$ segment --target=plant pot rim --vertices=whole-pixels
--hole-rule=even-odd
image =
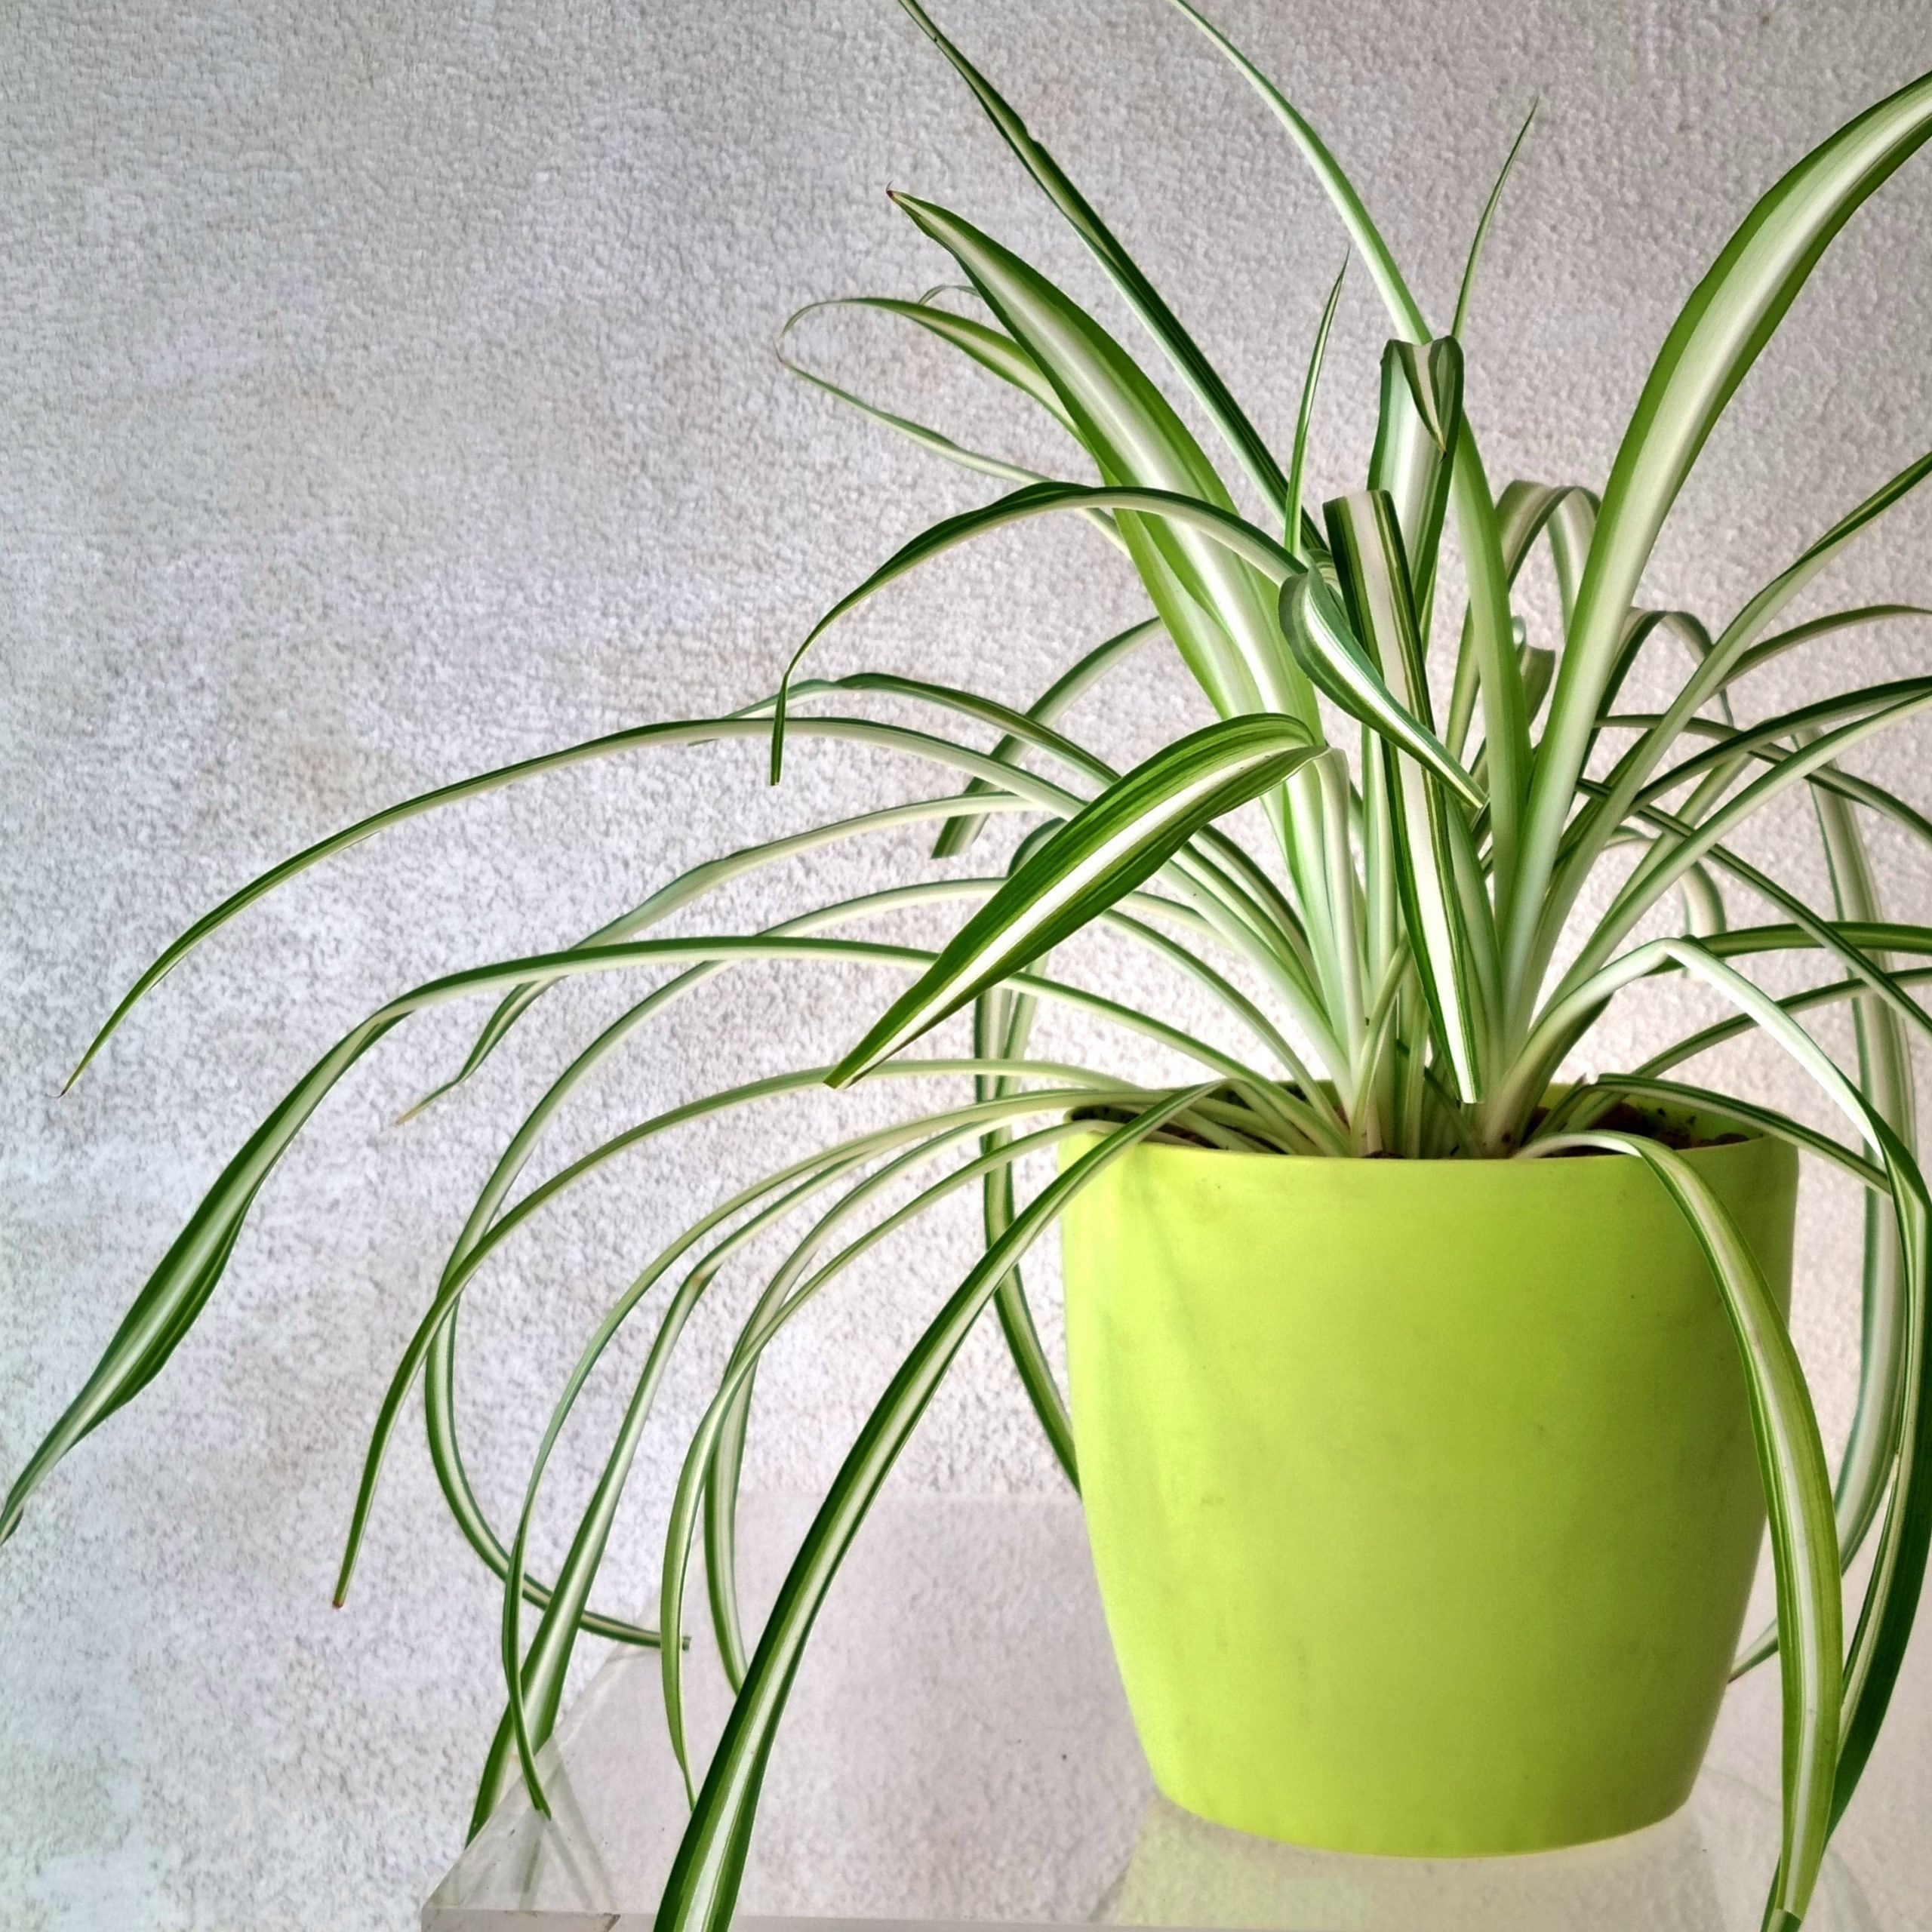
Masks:
[[[1208,1147],[1176,1142],[1143,1140],[1129,1147],[1121,1158],[1137,1161],[1158,1158],[1275,1167],[1289,1162],[1300,1168],[1332,1168],[1362,1173],[1436,1175],[1451,1172],[1546,1175],[1550,1185],[1562,1177],[1613,1168],[1622,1174],[1631,1164],[1608,1150],[1526,1158],[1520,1152],[1489,1158],[1454,1155],[1428,1158],[1295,1153],[1284,1151]],[[1699,1167],[1747,1158],[1762,1158],[1764,1148],[1782,1149],[1795,1164],[1797,1150],[1786,1140],[1714,1106],[1646,1102],[1641,1111],[1674,1124],[1730,1137],[1670,1149]],[[1069,1159],[1081,1144],[1077,1138],[1065,1144]],[[1094,1139],[1101,1137],[1106,1123],[1093,1122]],[[1568,1090],[1557,1086],[1549,1091],[1552,1101]],[[1071,1112],[1068,1121],[1080,1124]]]

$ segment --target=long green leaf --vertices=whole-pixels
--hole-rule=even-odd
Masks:
[[[980,783],[979,792],[888,807],[750,846],[689,868],[632,909],[579,939],[582,948],[636,938],[678,911],[748,874],[860,836],[941,819],[953,823],[952,814],[966,795],[983,799],[984,814],[1037,811],[1041,808],[1032,799],[1003,795]],[[456,1074],[417,1101],[403,1118],[413,1118],[469,1078],[503,1041],[529,1008],[547,990],[548,983],[537,982],[514,989],[494,1010]]]
[[[782,361],[789,373],[871,421],[894,431],[929,453],[971,472],[1022,485],[1052,481],[1041,472],[962,445],[930,426],[884,408],[799,363],[787,355]],[[1103,512],[1094,512],[1091,518],[1106,534],[1112,534],[1111,522]]]
[[[1457,877],[1459,857],[1473,872],[1473,853],[1455,800],[1430,768],[1399,752],[1384,764],[1396,841],[1398,884],[1421,986],[1463,1099],[1480,1100],[1488,1032],[1476,954],[1478,940],[1471,931]],[[1433,730],[1423,648],[1396,504],[1386,491],[1375,490],[1331,502],[1326,507],[1330,543],[1354,629],[1396,699],[1423,730]]]
[[[1324,302],[1311,350],[1301,392],[1287,487],[1283,521],[1284,545],[1299,562],[1311,561],[1301,537],[1304,523],[1303,481],[1315,407],[1327,342],[1346,281],[1348,263],[1346,257]]]
[[[1025,349],[1003,331],[924,300],[913,303],[889,297],[845,297],[806,304],[788,318],[780,333],[778,347],[781,361],[801,374],[804,373],[786,352],[784,345],[793,329],[808,316],[828,309],[855,308],[887,314],[908,321],[941,340],[1040,405],[1064,429],[1073,428],[1056,391]]]
[[[1932,681],[1916,681],[1929,688],[1830,731],[1787,756],[1755,780],[1722,808],[1666,845],[1661,844],[1625,884],[1593,929],[1552,999],[1560,999],[1600,967],[1647,909],[1693,862],[1709,852],[1740,823],[1844,749],[1932,707]]]
[[[934,204],[897,194],[892,198],[924,232],[953,255],[996,315],[1049,377],[1106,483],[1170,491],[1232,513],[1234,503],[1206,455],[1165,398],[1113,337],[1042,274],[968,221]],[[1275,630],[1269,585],[1279,579],[1273,567],[1260,580],[1244,561],[1185,525],[1152,526],[1146,534],[1183,583],[1226,631],[1238,652],[1238,666],[1216,672],[1225,689],[1208,688],[1224,712],[1231,697],[1244,711],[1266,706],[1315,724],[1312,702]],[[1136,531],[1131,518],[1121,529],[1131,550]],[[1147,577],[1149,595],[1160,597],[1160,580]]]
[[[1129,626],[1084,654],[1028,707],[1026,715],[1040,725],[1051,726],[1099,679],[1146,642],[1161,634],[1163,628],[1158,618],[1149,618]],[[977,837],[983,822],[982,816],[961,814],[948,819],[933,848],[934,857],[951,857],[967,851]],[[1009,732],[994,747],[992,757],[1002,763],[1014,758],[1023,748],[1023,740]],[[968,788],[969,796],[986,795],[990,789],[977,782]]]
[[[1363,258],[1390,316],[1412,340],[1425,342],[1431,333],[1387,246],[1356,190],[1314,128],[1260,69],[1188,0],[1170,0],[1179,11],[1192,22],[1251,84],[1303,156],[1340,215],[1356,251]]]
[[[1632,805],[1651,804],[1692,779],[1727,768],[1735,769],[1759,749],[1846,718],[1887,714],[1932,695],[1932,678],[1918,677],[1843,691],[1744,727],[1734,726],[1714,743],[1680,760],[1637,792]]]
[[[1518,479],[1509,482],[1494,504],[1492,519],[1506,594],[1520,573],[1538,536],[1547,536],[1555,565],[1565,626],[1568,624],[1597,508],[1595,495],[1578,486],[1544,486]],[[1460,757],[1473,719],[1479,687],[1479,664],[1475,611],[1466,616],[1457,658],[1445,740]],[[1532,698],[1526,687],[1523,697],[1525,726],[1540,706],[1543,691]]]
[[[1889,819],[1915,838],[1932,846],[1932,819],[1887,789],[1829,764],[1807,772],[1804,781],[1814,794],[1823,793],[1866,807],[1877,814]],[[1713,719],[1698,719],[1687,724],[1682,734],[1734,744],[1741,735],[1735,724]],[[1745,749],[1747,756],[1767,764],[1777,764],[1790,755],[1789,746],[1755,739]],[[1641,729],[1654,722],[1657,714],[1613,714],[1604,720],[1605,726]]]
[[[1865,1216],[1860,1389],[1835,1491],[1842,1562],[1856,1551],[1876,1515],[1889,1470],[1890,1447],[1897,1435],[1910,1282],[1895,1218],[1877,1198],[1867,1198]],[[1909,1044],[1900,1016],[1879,1000],[1868,996],[1854,1003],[1853,1013],[1860,1088],[1909,1149],[1917,1145],[1917,1105]],[[1847,802],[1829,790],[1817,788],[1812,795],[1840,922],[1877,922],[1883,917],[1881,898],[1866,844]]]
[[[580,1523],[537,1636],[514,1679],[511,1705],[498,1729],[481,1780],[469,1832],[479,1831],[521,1766],[531,1774],[534,1802],[547,1804],[531,1758],[553,1724],[577,1628],[590,1626],[578,1608],[587,1598],[654,1394],[690,1313],[729,1255],[820,1189],[881,1154],[962,1121],[967,1134],[1001,1115],[1064,1106],[1075,1094],[1014,1098],[900,1122],[804,1157],[722,1201],[660,1253],[608,1312],[587,1345],[555,1409],[537,1475],[592,1367],[645,1294],[686,1254],[746,1207],[777,1195],[709,1253],[666,1312],[622,1429]],[[492,1247],[578,1177],[660,1128],[656,1120],[628,1131],[577,1161],[521,1204],[489,1239]],[[721,1104],[819,1081],[820,1069],[715,1099]],[[384,1435],[380,1423],[365,1467],[364,1492],[371,1489]],[[1144,1100],[1138,1090],[1095,1081],[1086,1094]],[[1008,1064],[1008,1072],[1052,1072],[1052,1063]],[[977,1062],[934,1063],[934,1070],[965,1071]],[[513,1603],[519,1573],[506,1563],[505,1578]],[[448,1284],[450,1313],[464,1283]],[[397,1380],[406,1386],[407,1358]]]
[[[689,968],[615,1020],[560,1074],[513,1136],[467,1219],[443,1274],[444,1283],[485,1234],[548,1124],[566,1100],[608,1056],[651,1019],[724,970],[729,959]],[[437,1475],[458,1526],[481,1559],[500,1577],[508,1574],[509,1552],[488,1524],[469,1487],[454,1438],[451,1353],[457,1310],[453,1305],[432,1341],[425,1361],[426,1423]],[[1307,1092],[1321,1091],[1294,1057],[1293,1049],[1253,1004],[1190,950],[1142,922],[1116,912],[1109,919],[1203,984],[1292,1069]],[[771,937],[817,932],[894,906],[976,890],[971,881],[900,888],[821,907],[771,929]],[[617,1620],[587,1614],[583,1627],[629,1641],[656,1642],[656,1635]],[[1181,908],[1134,894],[1124,903],[1169,919],[1194,918]],[[524,1593],[540,1608],[549,1601],[546,1587],[531,1583]],[[820,1078],[816,1075],[780,1083],[782,1091]],[[352,1550],[367,1506],[362,1500],[350,1541]],[[742,1098],[758,1098],[768,1089],[759,1083]],[[687,1117],[677,1111],[668,1124]]]
[[[943,949],[927,973],[883,1016],[834,1070],[832,1084],[844,1085],[969,1001],[982,989],[1006,978],[1081,927],[1156,869],[1201,826],[1274,786],[1316,753],[1300,726],[1289,718],[1259,717],[1226,721],[1189,735],[1137,768],[1059,829]]]
[[[933,955],[918,949],[851,940],[729,936],[640,941],[533,956],[469,970],[427,983],[380,1008],[344,1035],[299,1080],[227,1165],[125,1315],[93,1373],[26,1464],[0,1510],[0,1543],[11,1534],[32,1492],[72,1447],[159,1371],[212,1293],[255,1195],[297,1134],[342,1076],[388,1032],[414,1013],[538,979],[632,970],[641,964],[740,954],[748,958],[848,959],[884,965],[929,965]],[[1029,988],[1100,1012],[1149,1036],[1180,1047],[1186,1035],[1101,996],[1028,977]],[[1266,1081],[1234,1058],[1201,1042],[1182,1047],[1237,1080]]]
[[[1534,100],[1506,155],[1482,211],[1467,255],[1450,333],[1459,340],[1464,335],[1479,261],[1487,234],[1506,186],[1535,120],[1540,103]]]
[[[1652,1075],[1609,1072],[1595,1075],[1587,1086],[1573,1090],[1567,1107],[1561,1105],[1537,1131],[1535,1140],[1586,1129],[1595,1124],[1598,1113],[1623,1097],[1660,1100],[1722,1117],[1780,1140],[1838,1167],[1876,1195],[1889,1197],[1891,1183],[1881,1166],[1854,1152],[1823,1132],[1778,1111],[1715,1090]]]
[[[520,1577],[529,1534],[552,1452],[586,1383],[645,1291],[722,1218],[715,1211],[660,1255],[598,1324],[555,1405],[528,1476],[503,1601],[500,1637],[511,1735],[533,1804],[547,1816],[549,1808],[534,1756],[554,1724],[572,1638],[561,1618],[522,1656],[519,1635]],[[559,1596],[568,1598],[586,1595],[601,1558],[655,1396],[689,1319],[731,1255],[800,1204],[808,1195],[854,1172],[857,1161],[844,1161],[811,1175],[731,1233],[691,1269],[661,1317],[621,1426],[558,1579]],[[1061,1091],[1021,1097],[999,1108],[983,1104],[913,1124],[914,1146],[838,1203],[814,1231],[823,1239],[894,1180],[964,1139],[974,1139],[991,1117],[1060,1112],[1085,1096]],[[672,1690],[681,1684],[681,1667],[666,1675],[667,1715],[681,1763],[685,1754]],[[682,1653],[681,1576],[672,1592],[674,1628],[662,1641]],[[879,1239],[918,1209],[916,1204],[888,1218],[860,1242]],[[792,1278],[788,1272],[765,1301],[778,1298]]]
[[[369,815],[304,848],[252,879],[184,930],[141,974],[103,1025],[66,1083],[71,1088],[135,1005],[202,942],[243,911],[301,873],[386,830],[435,811],[518,783],[606,757],[659,746],[686,746],[764,737],[771,728],[761,716],[735,715],[632,727],[458,780]],[[1008,768],[979,754],[924,734],[872,720],[817,718],[796,724],[799,735],[869,743],[912,753],[1008,788]],[[752,710],[769,709],[776,699],[766,699]]]
[[[1052,1453],[1076,1494],[1080,1487],[1071,1417],[1038,1334],[1020,1269],[1017,1265],[1002,1278],[995,1294],[995,1311],[1012,1360]],[[974,1051],[996,1056],[1015,1057],[1025,1054],[1038,1008],[1036,1000],[998,989],[983,995],[975,1005]],[[981,1185],[983,1244],[989,1247],[1000,1238],[1015,1217],[1016,1198],[1013,1169],[1009,1164],[987,1173]],[[1002,1076],[980,1081],[975,1091],[988,1098],[1008,1090],[1011,1083]],[[1010,1130],[999,1128],[982,1140],[983,1151],[989,1152],[1009,1137]],[[1319,1095],[1320,1086],[1304,1084],[1303,1091]]]
[[[1835,1823],[1853,1796],[1878,1734],[1910,1638],[1932,1538],[1932,1491],[1925,1449],[1932,1439],[1932,1380],[1925,1374],[1927,1334],[1932,1324],[1932,1201],[1912,1155],[1882,1115],[1790,1017],[1801,1000],[1780,1004],[1724,964],[1718,955],[1818,943],[1817,937],[1801,926],[1734,932],[1711,942],[1658,940],[1621,957],[1570,997],[1573,1006],[1600,1006],[1623,986],[1666,965],[1690,971],[1726,997],[1752,1023],[1786,1049],[1852,1124],[1886,1168],[1906,1282],[1905,1331],[1900,1342],[1900,1418],[1893,1444],[1894,1471],[1877,1551],[1845,1669],[1845,1712],[1830,1812]],[[1862,946],[1891,951],[1932,952],[1932,928],[1876,926],[1848,930]],[[1670,1060],[1715,1042],[1727,1029],[1715,1029],[1671,1051]],[[1823,989],[1815,997],[1837,997],[1838,989]]]
[[[1370,489],[1386,492],[1392,500],[1412,583],[1419,634],[1426,629],[1432,602],[1438,552],[1463,420],[1463,361],[1460,346],[1452,335],[1422,346],[1398,338],[1387,343],[1383,352],[1377,435],[1369,464]]]
[[[1466,424],[1457,445],[1452,486],[1469,587],[1469,655],[1484,709],[1490,756],[1492,832],[1499,879],[1499,912],[1506,912],[1513,896],[1519,820],[1528,782],[1530,748],[1496,515],[1475,438]],[[1258,67],[1187,0],[1171,0],[1249,82],[1296,146],[1334,205],[1367,266],[1397,332],[1414,343],[1427,343],[1432,333],[1361,197],[1314,128]]]
[[[1757,1022],[1749,1014],[1740,1014],[1701,1029],[1672,1043],[1633,1069],[1633,1078],[1660,1073],[1754,1031]],[[1807,988],[1781,998],[1776,1002],[1782,1011],[1791,1015],[1818,1006],[1850,1001],[1868,990],[1864,980],[1849,977]],[[1924,984],[1932,980],[1932,967],[1895,971],[1894,977],[1903,984]],[[1786,928],[1794,945],[1810,944],[1809,938],[1794,928]],[[1932,952],[1932,937],[1929,937],[1927,949]]]
[[[1309,934],[1294,909],[1257,861],[1217,828],[1208,827],[1173,861],[1165,879],[1210,924],[1216,936],[1257,970],[1280,996],[1331,1068],[1341,1057],[1308,971],[1311,956]],[[957,688],[888,674],[862,673],[824,685],[832,692],[860,688],[913,697],[993,723],[1023,743],[1040,746],[1102,785],[1113,782],[1118,774],[1082,748],[1024,714]],[[980,768],[1012,772],[1001,787],[1016,790],[1057,817],[1070,817],[1084,801],[1017,768],[973,753]],[[809,685],[797,688],[795,695],[804,696]]]
[[[1665,713],[1620,760],[1602,801],[1585,813],[1563,841],[1567,855],[1537,936],[1537,958],[1546,958],[1556,944],[1560,924],[1609,832],[1620,822],[1651,774],[1681,734],[1696,728],[1694,715],[1709,699],[1722,697],[1748,663],[1757,660],[1762,629],[1854,540],[1932,475],[1932,452],[1894,475],[1817,540],[1793,562],[1753,595],[1713,643],[1697,626],[1693,638],[1700,662]],[[1644,633],[1629,628],[1600,702],[1600,710],[1611,701]],[[1807,627],[1789,635],[1795,642]],[[1764,640],[1766,651],[1779,641]]]
[[[548,1799],[534,1765],[534,1753],[553,1726],[576,1632],[569,1609],[587,1598],[654,1395],[688,1317],[731,1250],[870,1158],[926,1131],[920,1120],[813,1155],[757,1182],[716,1207],[659,1253],[601,1321],[554,1410],[524,1507],[526,1523],[555,1435],[605,1349],[646,1294],[681,1257],[743,1208],[788,1187],[721,1244],[684,1284],[662,1318],[615,1442],[581,1518],[559,1576],[558,1588],[527,1655],[516,1658],[513,1607],[518,1569],[506,1566],[506,1663],[511,1694],[481,1774],[469,1831],[474,1838],[520,1770],[538,1811],[548,1815]],[[364,1471],[363,1493],[371,1491],[386,1432],[380,1421]],[[621,1135],[586,1159],[594,1161],[626,1143]],[[354,1533],[343,1565],[345,1582],[354,1555]],[[521,1531],[515,1557],[521,1568]]]
[[[1865,1201],[1859,1387],[1835,1487],[1841,1568],[1847,1567],[1876,1519],[1891,1473],[1891,1460],[1900,1428],[1906,1337],[1910,1321],[1910,1278],[1897,1217],[1887,1202],[1869,1193]],[[1899,1016],[1876,998],[1856,1001],[1853,1012],[1860,1085],[1909,1149],[1916,1146],[1916,1099],[1909,1046]],[[1813,796],[1840,921],[1874,922],[1881,916],[1880,898],[1864,842],[1847,801],[1832,792],[1815,788]],[[1777,1642],[1774,1625],[1745,1646],[1733,1673],[1738,1675],[1770,1655]]]
[[[1724,406],[1761,353],[1831,241],[1860,205],[1932,135],[1932,75],[1924,76],[1870,108],[1813,150],[1758,201],[1685,304],[1654,365],[1615,460],[1606,489],[1535,774],[1526,828],[1524,897],[1518,901],[1512,961],[1527,968],[1557,851],[1629,608],[1665,518]]]
[[[942,1176],[864,1230],[807,1277],[809,1264],[839,1226],[866,1210],[888,1188],[945,1149],[939,1139],[927,1141],[857,1185],[821,1217],[773,1276],[744,1324],[718,1389],[687,1446],[667,1527],[659,1595],[666,1620],[665,1650],[675,1648],[683,1631],[683,1603],[700,1496],[730,1421],[771,1343],[819,1292],[863,1254],[951,1195],[990,1172],[1009,1171],[1014,1161],[1072,1137],[1091,1135],[1091,1124],[1062,1121],[993,1148]],[[688,1742],[685,1731],[682,1657],[661,1672],[666,1724],[675,1755],[689,1781]],[[945,1145],[962,1137],[946,1136]]]
[[[1795,626],[1757,643],[1739,654],[1724,679],[1726,689],[1753,671],[1792,648],[1844,629],[1897,620],[1932,617],[1932,608],[1908,604],[1881,603],[1832,612]],[[1687,727],[1698,721],[1685,719]]]
[[[424,1366],[424,1402],[426,1432],[433,1469],[452,1519],[476,1556],[500,1583],[509,1574],[509,1552],[475,1495],[461,1453],[455,1421],[455,1356],[457,1320],[454,1312],[435,1339]],[[577,1620],[580,1632],[637,1647],[654,1647],[660,1639],[657,1630],[586,1606]],[[540,1614],[548,1609],[555,1595],[549,1585],[534,1576],[526,1576],[521,1586],[525,1600]]]
[[[914,0],[901,0],[901,4],[954,66],[1016,156],[1097,258],[1154,339],[1158,343],[1238,457],[1267,506],[1278,517],[1283,513],[1285,485],[1278,466],[1235,398],[1166,303],[1094,211],[1014,111]]]

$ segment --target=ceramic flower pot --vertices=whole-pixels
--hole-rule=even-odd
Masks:
[[[1156,1781],[1175,1802],[1219,1824],[1310,1846],[1399,1855],[1489,1855],[1561,1846],[1623,1833],[1666,1817],[1689,1795],[1714,1724],[1746,1606],[1764,1518],[1743,1376],[1720,1294],[1678,1211],[1641,1163],[1617,1156],[1491,1162],[1312,1159],[1143,1145],[1075,1200],[1063,1226],[1071,1406],[1093,1557],[1128,1697]],[[1692,1152],[1787,1308],[1798,1164],[1788,1144],[1757,1137]]]

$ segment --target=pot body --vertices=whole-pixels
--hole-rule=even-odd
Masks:
[[[1528,1851],[1621,1834],[1666,1817],[1688,1796],[1716,1719],[1759,1548],[1764,1517],[1743,1374],[1718,1287],[1679,1213],[1641,1162],[1617,1157],[1487,1162],[1297,1158],[1142,1145],[1118,1161],[1069,1204],[1063,1229],[1072,1414],[1093,1558],[1126,1692],[1157,1783],[1177,1804],[1218,1823],[1291,1842],[1359,1852],[1453,1857]],[[1760,1137],[1692,1152],[1788,1309],[1797,1162],[1788,1144]]]

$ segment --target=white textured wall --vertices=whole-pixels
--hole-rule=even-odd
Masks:
[[[891,4],[169,5],[27,0],[0,14],[0,1469],[11,1473],[93,1360],[125,1300],[220,1164],[295,1072],[389,992],[458,964],[565,940],[700,857],[822,810],[887,795],[882,761],[801,749],[774,797],[751,749],[635,758],[546,783],[395,835],[252,912],[184,968],[65,1101],[60,1079],[125,983],[220,893],[337,823],[434,783],[638,720],[737,703],[766,684],[814,614],[919,522],[981,489],[790,383],[768,352],[794,306],[853,289],[912,293],[946,272],[881,192],[903,185],[958,207],[1094,292],[1097,281],[931,50]],[[454,1018],[386,1045],[322,1114],[265,1196],[216,1301],[174,1365],[50,1483],[0,1564],[0,1923],[8,1926],[399,1926],[454,1852],[495,1703],[493,1594],[440,1515],[413,1423],[394,1459],[351,1609],[327,1607],[336,1547],[382,1382],[434,1279],[441,1251],[514,1115],[618,989],[562,996],[462,1099],[402,1132],[390,1118],[460,1049]],[[1852,112],[1932,64],[1932,23],[1915,0],[1223,0],[1220,15],[1329,131],[1438,317],[1466,235],[1527,98],[1543,113],[1493,238],[1471,331],[1471,405],[1497,477],[1598,479],[1660,338],[1696,276],[1758,190]],[[945,8],[1285,443],[1305,343],[1343,245],[1315,192],[1250,94],[1155,0],[964,0]],[[1932,432],[1932,162],[1921,158],[1844,235],[1720,432],[1660,549],[1656,595],[1721,617]],[[783,1157],[805,1115],[700,1136],[625,1169],[485,1284],[467,1332],[473,1465],[493,1510],[509,1510],[549,1389],[593,1310],[703,1187]],[[1017,699],[1137,606],[1103,547],[1068,529],[1004,536],[881,601],[823,660],[968,676]],[[821,1481],[903,1343],[969,1249],[959,1218],[823,1310],[767,1380],[751,1480],[767,1487]],[[685,1010],[596,1091],[561,1147],[734,1071],[812,1057],[849,1037],[866,991],[754,974]],[[995,1348],[940,1402],[906,1462],[909,1484],[983,1491],[1052,1487]],[[814,339],[903,406],[920,405],[968,439],[1035,448],[986,388],[878,328]],[[1829,1427],[1842,1428],[1856,1337],[1850,1218],[1817,1191],[1799,1325]],[[1354,477],[1381,331],[1364,277],[1332,349],[1317,484]],[[1932,498],[1908,506],[1835,574],[1842,601],[1932,595]],[[1761,701],[1922,663],[1927,632],[1851,644],[1766,679]],[[1079,721],[1125,755],[1173,722],[1172,678],[1149,666]],[[734,924],[881,875],[910,839],[848,866],[824,863],[724,908]],[[641,1488],[660,1487],[721,1341],[714,1327],[668,1396]],[[641,1497],[605,1594],[625,1605],[647,1595],[655,1501]],[[1801,881],[1816,879],[1801,814],[1760,841]],[[1906,746],[1868,767],[1925,801],[1921,755]],[[594,1445],[567,1438],[558,1494],[580,1493]],[[1900,911],[1928,909],[1922,867],[1901,872]]]

